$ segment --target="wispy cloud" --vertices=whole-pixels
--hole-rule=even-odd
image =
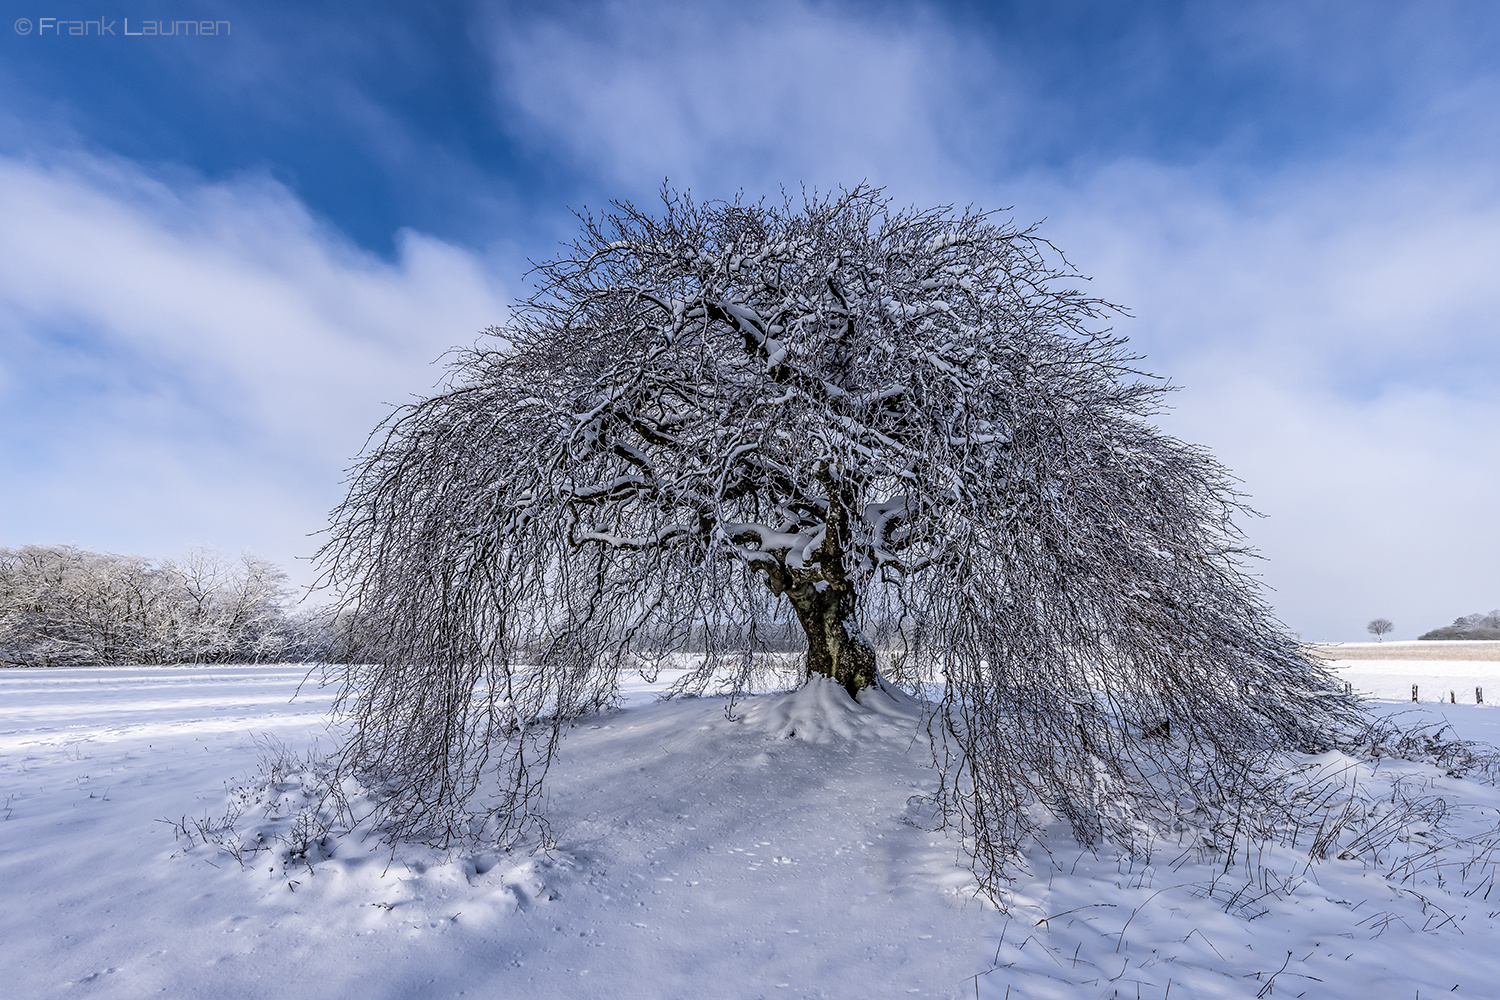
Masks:
[[[504,317],[504,295],[475,255],[417,233],[402,233],[395,264],[374,258],[323,227],[286,190],[264,179],[227,184],[164,181],[118,161],[74,156],[66,164],[0,160],[0,334],[6,344],[0,368],[0,410],[8,427],[5,542],[70,539],[114,548],[122,534],[144,550],[161,554],[198,541],[235,548],[246,543],[281,559],[304,553],[336,494],[340,473],[389,403],[430,388],[442,372],[429,366],[443,350]]]
[[[509,19],[494,32],[500,102],[524,117],[525,127],[560,144],[594,173],[634,191],[651,190],[665,178],[722,196],[739,187],[774,194],[780,184],[894,183],[923,196],[953,177],[953,158],[944,148],[943,110],[963,103],[966,114],[989,101],[989,93],[970,87],[984,58],[936,19],[918,12],[870,13],[794,2],[755,5],[674,3],[645,7],[616,3],[591,8],[589,17]]]
[[[1259,565],[1283,617],[1311,637],[1358,638],[1365,620],[1384,613],[1410,635],[1444,623],[1464,607],[1500,603],[1500,534],[1486,527],[1500,480],[1500,291],[1500,184],[1473,163],[1406,159],[1381,164],[1333,162],[1292,172],[1245,176],[1211,163],[1177,169],[1139,162],[1114,165],[1071,187],[1048,180],[1021,185],[1027,205],[1053,208],[1049,230],[1093,276],[1097,291],[1130,304],[1136,317],[1119,325],[1147,355],[1145,364],[1183,386],[1162,422],[1180,437],[1207,445],[1238,474],[1264,519],[1245,525],[1267,560]]]

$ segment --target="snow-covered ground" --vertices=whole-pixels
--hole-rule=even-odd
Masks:
[[[443,855],[345,838],[312,867],[259,852],[242,865],[211,845],[174,840],[170,822],[224,812],[228,789],[279,743],[299,751],[321,737],[329,695],[309,684],[292,700],[304,670],[285,666],[0,671],[0,995],[20,997],[566,997],[1323,997],[1491,996],[1500,976],[1500,897],[1487,864],[1457,865],[1482,850],[1473,842],[1424,855],[1438,835],[1482,837],[1500,820],[1500,791],[1405,761],[1355,769],[1336,754],[1315,762],[1336,786],[1356,776],[1371,818],[1400,776],[1408,794],[1442,797],[1448,816],[1435,830],[1408,823],[1381,858],[1306,864],[1304,853],[1276,846],[1227,868],[1161,846],[1149,865],[1079,850],[1058,830],[1034,851],[1005,914],[977,900],[956,839],[926,830],[918,796],[933,786],[929,752],[914,707],[873,694],[859,707],[827,687],[741,700],[730,718],[720,698],[653,703],[643,684],[631,690],[625,709],[577,725],[548,781],[556,849],[540,855]],[[1414,709],[1481,740],[1500,738],[1500,713],[1488,706],[1426,704]],[[1397,883],[1382,876],[1406,857],[1413,877]],[[299,775],[289,773],[275,792],[296,801]],[[1419,665],[1401,663],[1406,693]]]
[[[1393,641],[1384,643],[1354,643],[1328,644],[1316,648],[1329,659],[1329,665],[1360,694],[1373,699],[1410,702],[1412,685],[1418,686],[1418,701],[1422,703],[1449,702],[1472,705],[1478,703],[1478,698],[1500,703],[1500,643],[1451,641]]]

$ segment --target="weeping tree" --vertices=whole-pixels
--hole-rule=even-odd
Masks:
[[[667,190],[656,215],[626,204],[581,220],[581,233],[560,257],[535,267],[536,291],[478,346],[457,352],[441,392],[395,411],[375,433],[352,475],[321,558],[365,665],[347,669],[342,705],[354,721],[342,764],[385,790],[385,816],[399,836],[515,836],[533,816],[539,786],[566,720],[610,703],[621,673],[699,636],[706,647],[684,685],[743,684],[769,636],[802,633],[807,679],[827,678],[852,694],[894,683],[928,696],[944,807],[972,839],[982,883],[993,887],[1043,807],[1086,841],[1120,838],[1254,795],[1253,773],[1284,749],[1321,746],[1351,710],[1259,599],[1234,520],[1246,512],[1228,474],[1204,451],[1166,435],[1150,423],[1166,390],[1104,325],[1117,308],[1082,292],[1079,277],[1046,239],[983,212],[896,209],[875,189],[782,203],[703,202]]]

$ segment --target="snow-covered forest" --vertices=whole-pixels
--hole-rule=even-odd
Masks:
[[[72,546],[29,545],[13,549],[0,547],[0,664],[11,666],[68,666],[131,663],[148,664],[251,662],[322,658],[332,653],[324,620],[316,613],[297,613],[285,573],[271,562],[246,554],[235,560],[209,549],[196,549],[179,558],[158,560],[96,552]]]

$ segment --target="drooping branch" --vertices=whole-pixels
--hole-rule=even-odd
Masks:
[[[955,756],[943,794],[972,834],[990,886],[1019,847],[1036,804],[1071,822],[1081,838],[1128,838],[1144,825],[1182,818],[1178,802],[1213,805],[1250,792],[1236,781],[1288,745],[1315,745],[1348,710],[1267,609],[1241,565],[1243,504],[1226,472],[1207,455],[1151,426],[1164,389],[1102,324],[1117,308],[1084,293],[1067,262],[1036,234],[976,212],[893,210],[876,191],[860,188],[797,205],[702,204],[669,193],[660,219],[628,206],[586,219],[571,251],[536,268],[538,290],[497,333],[507,346],[458,353],[446,389],[388,420],[355,469],[322,557],[368,664],[349,671],[345,700],[357,725],[345,759],[390,784],[401,828],[450,831],[481,777],[506,790],[486,815],[504,832],[526,815],[563,720],[609,702],[620,670],[691,642],[706,649],[691,683],[742,685],[755,669],[755,637],[792,628],[807,637],[807,669],[838,677],[852,692],[877,680],[871,631],[886,634],[890,680],[912,686],[944,680],[933,731]]]

